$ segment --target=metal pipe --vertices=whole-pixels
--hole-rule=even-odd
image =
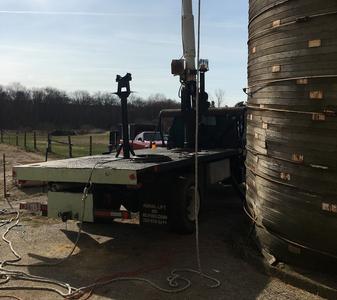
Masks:
[[[127,101],[127,97],[123,97],[121,98],[122,112],[122,116],[123,136],[123,155],[124,159],[129,159],[130,157],[130,152],[129,133],[128,118]]]
[[[127,104],[127,100],[130,94],[131,94],[130,85],[130,81],[132,80],[132,76],[129,72],[123,77],[117,74],[116,82],[118,82],[118,89],[116,94],[118,95],[121,100],[122,118],[123,140],[122,146],[123,150],[123,155],[124,159],[128,159],[130,158],[130,154],[135,155],[132,148],[131,147],[129,141],[129,129]],[[121,148],[118,149],[116,157],[118,157],[120,153],[121,149]]]

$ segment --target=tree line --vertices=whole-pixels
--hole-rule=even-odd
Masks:
[[[11,129],[42,130],[96,128],[109,130],[117,127],[121,122],[121,114],[120,101],[118,97],[112,93],[102,92],[91,94],[86,91],[78,91],[70,93],[51,87],[29,89],[17,83],[9,86],[0,86],[0,129]],[[179,103],[165,97],[164,95],[156,94],[145,99],[133,94],[129,97],[129,123],[153,123],[157,121],[160,110],[170,108],[179,108]]]

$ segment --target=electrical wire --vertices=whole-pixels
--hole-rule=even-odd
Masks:
[[[10,286],[0,286],[0,290],[15,290],[19,289],[32,290],[42,290],[56,293],[67,299],[78,299],[89,293],[87,299],[92,295],[93,289],[116,282],[126,281],[135,282],[143,282],[164,293],[176,294],[184,291],[191,287],[192,283],[189,279],[179,273],[192,273],[197,274],[201,277],[208,280],[214,284],[207,285],[211,288],[217,288],[222,284],[219,280],[208,275],[202,272],[200,253],[199,236],[199,194],[198,173],[199,113],[199,99],[200,71],[198,67],[196,89],[196,119],[195,142],[195,188],[194,195],[195,199],[194,203],[195,225],[195,242],[198,270],[186,268],[173,269],[170,274],[166,279],[169,287],[169,289],[161,287],[149,279],[138,277],[117,277],[102,282],[98,282],[78,288],[70,286],[70,284],[42,277],[31,275],[23,272],[5,269],[6,265],[22,267],[33,266],[51,266],[61,264],[71,257],[78,245],[82,231],[82,226],[84,218],[85,208],[85,202],[92,186],[92,177],[95,169],[100,165],[110,162],[110,160],[97,162],[92,169],[86,185],[83,191],[81,202],[81,216],[79,224],[79,228],[76,240],[72,249],[68,255],[54,263],[45,263],[32,265],[24,264],[16,264],[21,260],[21,256],[15,250],[11,241],[6,238],[11,229],[17,226],[20,220],[20,214],[18,211],[16,216],[1,224],[0,227],[12,223],[1,237],[8,245],[16,259],[2,261],[0,265],[0,274],[3,279],[0,284],[8,283],[10,279],[25,280],[55,285],[67,290],[66,293],[58,289],[45,286],[36,287]],[[200,55],[201,0],[198,0],[198,35],[197,58],[197,65],[199,65]]]
[[[56,262],[45,263],[35,264],[34,265],[30,264],[21,264],[9,263],[10,265],[20,267],[38,267],[55,266],[61,264],[70,258],[76,249],[78,245],[82,231],[85,211],[85,202],[88,196],[92,186],[92,178],[94,171],[97,167],[111,162],[115,160],[103,160],[105,161],[100,161],[96,163],[95,164],[92,168],[86,184],[84,188],[81,200],[81,206],[82,204],[79,226],[75,242],[71,250],[67,256],[63,258],[59,259],[58,258]],[[10,243],[10,247],[13,253],[14,252],[15,252]]]
[[[10,247],[16,258],[13,260],[9,260],[1,263],[0,273],[1,277],[7,277],[0,284],[8,283],[10,279],[25,280],[36,282],[41,282],[47,284],[54,284],[69,291],[66,293],[54,288],[43,286],[28,287],[18,286],[0,287],[0,290],[15,290],[19,289],[26,290],[42,290],[56,293],[67,299],[73,299],[81,297],[95,288],[103,286],[120,281],[137,281],[146,283],[162,292],[169,293],[177,293],[187,290],[191,285],[191,281],[177,273],[189,272],[199,274],[204,278],[214,282],[208,287],[212,288],[217,287],[220,282],[205,274],[200,274],[200,272],[192,269],[176,269],[172,270],[170,276],[167,277],[168,285],[173,289],[165,289],[147,279],[138,277],[119,277],[110,279],[103,282],[96,283],[79,288],[75,288],[66,283],[37,276],[35,276],[22,272],[4,269],[3,265],[6,262],[10,263],[22,259],[13,248],[10,241],[6,239],[6,235],[19,223],[19,212],[16,216],[9,219],[7,223],[14,223],[8,227],[2,237]],[[181,288],[179,282],[179,281],[185,283]]]
[[[34,267],[51,266],[61,264],[71,257],[75,250],[79,242],[82,230],[82,225],[84,218],[85,206],[85,202],[92,186],[92,178],[94,171],[98,166],[111,162],[113,160],[104,160],[96,163],[92,169],[84,189],[81,202],[82,202],[81,215],[77,237],[74,246],[68,255],[54,263],[30,264],[16,264],[22,259],[13,246],[11,241],[6,238],[10,231],[20,223],[20,212],[10,212],[6,210],[0,211],[1,215],[16,215],[0,224],[0,227],[10,224],[2,236],[3,241],[8,245],[15,258],[10,260],[0,261],[0,276],[2,279],[0,282],[0,290],[32,290],[45,291],[55,293],[66,299],[78,299],[89,293],[87,299],[91,296],[93,289],[113,283],[122,281],[139,282],[145,283],[162,292],[166,293],[175,294],[187,290],[192,284],[190,280],[180,274],[187,272],[197,274],[213,283],[208,285],[211,288],[216,288],[222,285],[220,281],[210,276],[203,273],[199,270],[195,270],[187,268],[172,270],[170,274],[166,279],[170,289],[161,287],[149,279],[138,277],[117,277],[105,281],[92,284],[78,288],[73,287],[67,283],[43,277],[33,275],[20,271],[5,269],[7,265],[19,267]],[[22,280],[53,285],[64,289],[64,291],[57,288],[45,286],[2,286],[7,283],[11,280]]]
[[[197,41],[197,71],[196,94],[196,101],[195,124],[195,164],[194,168],[195,172],[195,179],[194,202],[195,227],[195,238],[197,262],[198,269],[201,275],[202,273],[202,269],[200,256],[199,233],[199,210],[200,204],[197,202],[200,202],[199,195],[199,175],[198,168],[199,162],[198,164],[199,157],[198,159],[199,143],[199,106],[200,90],[199,92],[200,86],[200,71],[199,67],[200,55],[201,30],[201,0],[198,0],[198,29],[197,36],[198,34]]]
[[[11,251],[15,258],[10,260],[4,260],[0,262],[0,276],[1,280],[0,284],[3,285],[9,282],[11,279],[16,280],[25,280],[35,282],[41,282],[45,284],[49,284],[58,286],[63,288],[69,292],[64,294],[64,292],[55,288],[47,287],[29,287],[29,289],[46,290],[51,291],[57,293],[63,297],[77,289],[70,287],[70,285],[59,281],[50,279],[43,277],[31,275],[21,271],[11,270],[7,269],[5,265],[13,265],[17,262],[21,260],[21,256],[17,253],[13,246],[11,241],[6,238],[9,233],[14,227],[18,226],[20,214],[18,210],[14,216],[10,218],[4,223],[0,224],[0,228],[6,225],[9,225],[5,231],[2,235],[2,239],[9,247]],[[15,290],[23,287],[4,286],[0,286],[0,290]],[[9,212],[8,214],[10,215],[14,214]]]
[[[91,289],[119,281],[138,281],[146,283],[158,290],[165,293],[178,293],[187,290],[192,284],[190,280],[178,274],[186,272],[197,274],[202,277],[214,283],[208,287],[212,288],[216,288],[222,285],[220,281],[202,272],[200,255],[199,234],[199,222],[198,215],[199,211],[198,172],[198,139],[199,129],[198,131],[199,123],[199,96],[200,74],[199,69],[197,73],[196,104],[196,121],[195,144],[195,178],[194,203],[195,225],[195,239],[197,260],[198,270],[188,268],[172,270],[170,276],[167,277],[168,284],[172,289],[166,289],[159,286],[148,279],[136,277],[123,277],[115,278],[99,283],[98,283],[78,289],[81,293]],[[197,65],[199,64],[200,54],[200,31],[201,21],[201,0],[198,0],[198,35],[197,58]],[[179,288],[179,280],[185,283],[183,286]]]
[[[16,251],[13,246],[11,241],[6,238],[7,234],[15,227],[19,224],[20,212],[14,212],[16,215],[0,225],[1,227],[7,224],[11,224],[5,231],[2,236],[2,240],[7,243],[12,253],[15,257],[15,259],[2,261],[0,263],[0,274],[3,279],[0,284],[4,284],[9,282],[11,278],[18,280],[27,280],[37,282],[41,282],[58,286],[68,290],[67,294],[55,288],[43,287],[21,287],[25,289],[44,290],[56,293],[63,297],[67,297],[75,293],[78,293],[78,289],[70,286],[68,283],[61,282],[43,277],[35,276],[19,271],[5,269],[5,265],[9,265],[19,267],[38,267],[59,265],[71,257],[78,245],[82,230],[82,226],[84,218],[85,206],[85,201],[88,196],[92,183],[91,182],[94,170],[100,165],[102,165],[111,162],[111,160],[98,161],[91,170],[87,183],[84,189],[81,201],[82,205],[81,212],[81,216],[79,224],[79,228],[76,240],[72,249],[67,256],[52,263],[30,264],[17,264],[22,258]],[[11,289],[14,287],[0,287],[0,290],[6,290]],[[1,215],[14,213],[12,212],[1,211]],[[14,288],[20,288],[19,286]]]

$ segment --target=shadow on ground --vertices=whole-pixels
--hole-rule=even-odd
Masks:
[[[176,235],[161,229],[143,228],[136,225],[131,225],[114,223],[112,224],[85,224],[79,245],[80,251],[64,263],[58,266],[48,268],[36,267],[30,267],[29,272],[35,275],[51,277],[55,279],[68,282],[74,286],[83,286],[102,278],[111,277],[121,273],[149,279],[162,287],[167,288],[166,278],[174,268],[195,268],[196,264],[195,245],[194,235]],[[243,214],[240,201],[230,188],[213,191],[209,196],[209,205],[204,209],[200,222],[200,247],[203,270],[221,281],[221,287],[217,289],[211,289],[207,286],[210,282],[195,275],[183,274],[192,280],[192,288],[179,294],[164,294],[144,283],[138,282],[120,282],[96,289],[94,299],[107,298],[112,299],[256,299],[270,282],[269,278],[244,261],[241,256],[245,254],[245,247],[251,251],[248,236],[250,230],[248,222]],[[64,230],[64,235],[74,243],[76,239],[77,232]]]

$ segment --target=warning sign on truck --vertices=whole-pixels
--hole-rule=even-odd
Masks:
[[[140,220],[141,224],[146,225],[146,224],[159,225],[167,225],[168,221],[167,212],[167,208],[165,204],[160,204],[156,205],[156,204],[143,203],[141,215],[140,213]]]

